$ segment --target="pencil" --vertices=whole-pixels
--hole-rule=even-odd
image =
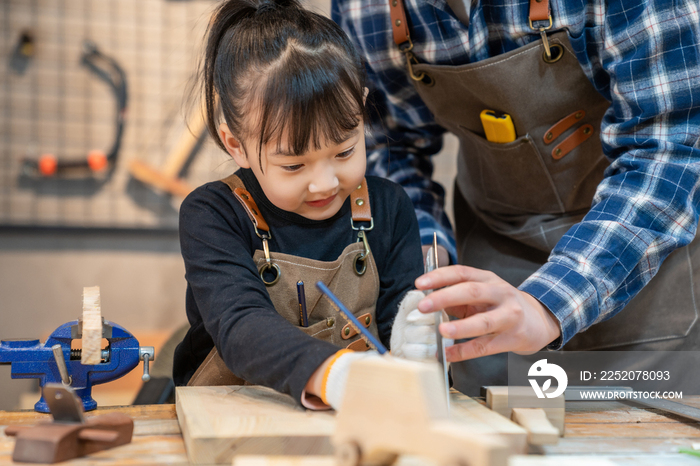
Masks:
[[[297,283],[297,289],[299,306],[300,320],[300,326],[304,327],[308,327],[308,317],[306,305],[304,285],[304,282],[300,280]]]

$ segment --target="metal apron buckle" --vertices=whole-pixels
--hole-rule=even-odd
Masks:
[[[530,28],[539,31],[542,39],[545,50],[543,56],[543,60],[547,63],[554,63],[560,60],[563,55],[564,49],[560,44],[554,44],[550,46],[547,38],[546,31],[552,28],[553,22],[551,14],[548,17],[548,25],[536,27],[533,23],[531,19],[528,19]],[[556,51],[556,54],[553,54],[552,51]]]

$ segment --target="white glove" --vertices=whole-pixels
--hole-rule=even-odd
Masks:
[[[437,354],[437,343],[435,329],[435,313],[424,314],[417,309],[418,304],[426,295],[420,290],[413,290],[408,292],[399,305],[399,309],[393,325],[390,343],[392,355],[411,360],[426,360],[435,359]],[[445,347],[453,345],[453,340],[444,338]],[[448,315],[443,311],[438,311],[443,313],[443,320],[448,321]]]
[[[337,411],[340,407],[345,393],[346,384],[350,367],[352,363],[358,360],[368,358],[379,358],[383,357],[377,352],[373,351],[355,352],[351,350],[344,349],[337,352],[327,368],[324,377],[324,381],[322,385],[321,396],[322,401],[329,405]]]

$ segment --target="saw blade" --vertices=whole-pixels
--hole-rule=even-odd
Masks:
[[[441,369],[441,377],[443,381],[445,389],[445,397],[448,410],[450,406],[449,397],[449,383],[448,366],[446,360],[445,342],[439,330],[439,326],[444,320],[442,310],[434,312],[436,341],[437,345],[437,359]],[[438,260],[437,237],[436,232],[434,232],[433,239],[433,245],[428,251],[425,262],[425,274],[438,268]],[[426,295],[432,292],[434,290],[426,290]]]

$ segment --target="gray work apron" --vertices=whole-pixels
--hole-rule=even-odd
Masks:
[[[547,34],[553,57],[545,61],[543,40],[539,40],[505,54],[467,65],[453,66],[420,64],[408,51],[408,73],[423,80],[414,80],[417,91],[439,124],[456,135],[460,141],[454,207],[459,263],[493,271],[516,287],[545,263],[552,248],[570,227],[581,220],[590,208],[593,196],[608,163],[602,152],[600,137],[601,120],[610,103],[597,92],[583,72],[570,44],[566,31]],[[565,345],[565,350],[617,349],[622,350],[695,350],[699,345],[696,302],[700,303],[697,286],[700,255],[697,237],[690,245],[674,252],[663,263],[657,275],[619,314],[576,336]],[[479,385],[507,383],[506,354],[453,365],[454,386],[468,394],[478,393]],[[517,137],[513,142],[502,144],[486,141],[479,114],[486,109],[507,113],[512,117]],[[394,11],[401,3],[390,0],[396,44],[396,24],[405,24]],[[532,0],[530,14],[533,19],[533,5],[541,9],[543,2]],[[451,6],[461,0],[447,0]]]
[[[261,275],[272,302],[277,312],[301,331],[315,338],[330,342],[341,348],[347,348],[357,351],[364,351],[369,348],[359,335],[322,294],[314,284],[321,280],[377,339],[378,332],[375,320],[375,308],[379,293],[379,276],[371,251],[365,242],[359,241],[347,246],[335,261],[328,262],[268,251],[270,261],[265,255],[267,246],[255,251],[253,259]],[[188,386],[221,385],[239,385],[246,382],[229,370],[214,347],[188,382]],[[242,181],[235,174],[223,180],[249,213],[257,232],[263,235],[271,233],[249,192],[245,190]],[[347,228],[356,228],[368,221],[372,223],[369,199],[365,180],[362,185],[351,195],[352,218],[359,223],[349,223]],[[300,326],[300,312],[296,285],[299,280],[304,281],[308,318],[308,327]],[[363,234],[371,234],[370,230],[357,230]]]

